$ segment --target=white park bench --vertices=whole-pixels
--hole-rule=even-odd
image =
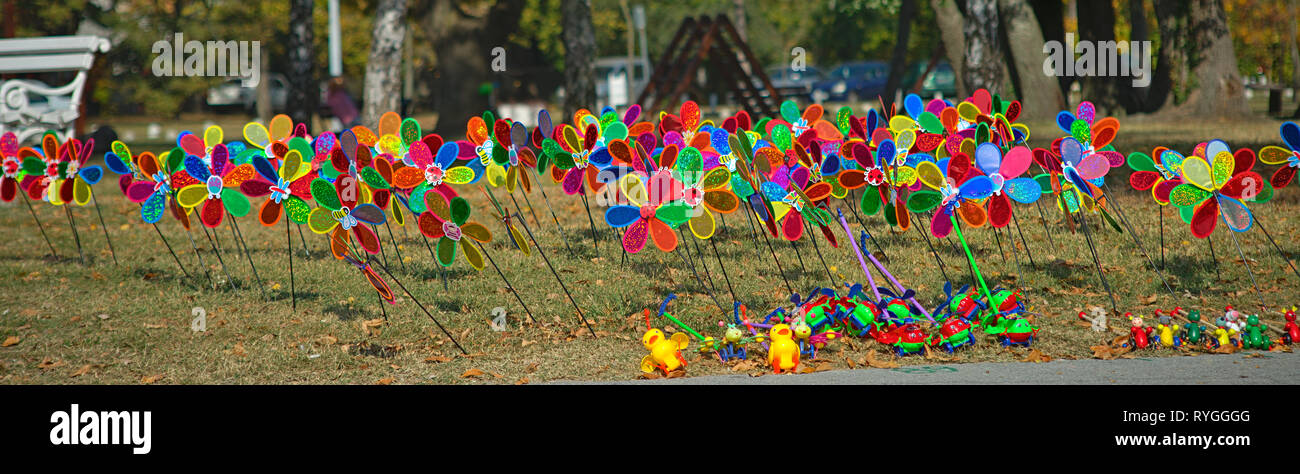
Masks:
[[[13,131],[21,143],[48,130],[54,130],[62,135],[60,139],[65,140],[73,135],[75,122],[78,117],[87,75],[94,62],[95,54],[109,51],[111,45],[107,39],[96,36],[56,36],[56,37],[0,39],[0,74],[16,74],[62,72],[76,72],[75,78],[67,84],[53,88],[39,81],[23,79],[13,79],[0,83],[0,134]]]

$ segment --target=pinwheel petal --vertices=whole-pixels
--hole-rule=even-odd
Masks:
[[[622,242],[624,250],[629,253],[636,254],[644,248],[648,238],[648,221],[645,219],[638,219],[624,232]]]

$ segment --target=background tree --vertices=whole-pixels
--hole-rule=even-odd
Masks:
[[[362,123],[371,126],[378,124],[380,116],[386,111],[401,111],[401,94],[396,92],[400,90],[401,80],[402,48],[406,37],[406,22],[407,0],[380,0],[377,7],[371,38],[370,51],[364,79],[364,104],[362,114]]]
[[[1004,79],[1004,60],[1001,47],[1000,30],[1000,21],[996,0],[967,0],[966,5],[966,12],[963,30],[966,40],[964,72],[966,86],[972,90],[982,88],[992,91],[1001,91]]]
[[[597,53],[590,5],[587,0],[561,0],[561,15],[563,19],[563,37],[565,52],[564,82],[565,86],[564,109],[564,117],[571,117],[576,110],[593,106],[596,98],[594,61]]]
[[[314,0],[290,0],[289,23],[289,40],[287,45],[288,61],[288,89],[287,112],[295,123],[305,123],[309,130],[313,129],[313,115],[317,112],[319,100],[319,85],[315,75],[317,59],[314,53],[314,46],[313,16]]]
[[[907,71],[907,52],[912,23],[917,13],[918,7],[916,0],[902,0],[897,16],[897,35],[890,63],[890,67],[885,86],[884,109],[891,109],[900,83]]]
[[[1044,42],[1043,32],[1033,11],[1024,0],[999,0],[999,7],[1002,23],[1006,30],[1007,46],[1013,60],[1011,69],[1016,80],[1017,88],[1025,113],[1031,116],[1050,114],[1066,108],[1067,103],[1056,79],[1042,72],[1043,60],[1042,46]]]

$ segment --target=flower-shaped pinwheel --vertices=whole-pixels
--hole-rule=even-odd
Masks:
[[[548,138],[543,141],[543,159],[539,159],[538,167],[546,168],[548,163],[555,165],[551,170],[552,179],[561,183],[565,193],[571,195],[585,193],[584,181],[595,192],[605,185],[598,178],[600,163],[592,161],[596,147],[601,137],[597,125],[589,123],[580,138],[574,128],[566,124],[562,125],[557,131],[561,139]],[[602,157],[611,158],[607,152]]]
[[[373,204],[359,204],[361,190],[359,181],[350,175],[342,175],[332,184],[324,178],[317,178],[311,182],[311,195],[319,206],[310,211],[307,222],[312,231],[319,234],[330,234],[330,245],[332,253],[339,260],[349,253],[350,237],[346,233],[351,230],[357,241],[366,252],[377,255],[380,251],[380,241],[373,229],[363,224],[378,225],[384,224],[386,220],[383,210]]]
[[[843,140],[844,136],[836,125],[822,119],[824,108],[818,104],[811,104],[800,113],[795,100],[786,100],[780,106],[781,119],[769,121],[766,125],[769,133],[778,125],[783,125],[788,127],[791,135],[797,139],[804,137],[807,132],[813,132],[808,139],[814,138],[826,141],[838,141]]]
[[[765,181],[762,185],[762,191],[771,203],[775,221],[780,223],[781,234],[786,240],[793,241],[799,240],[804,234],[804,219],[811,219],[823,228],[830,219],[828,212],[818,206],[819,203],[829,197],[832,189],[829,183],[812,181],[812,170],[802,165],[797,165],[787,171],[785,179],[780,178],[783,171],[779,169],[773,176],[774,180]],[[826,234],[833,246],[837,244],[833,239],[832,234]]]
[[[963,154],[940,160],[937,164],[931,160],[918,163],[917,170],[921,182],[930,189],[924,189],[911,193],[907,200],[907,208],[913,212],[925,212],[937,208],[932,219],[930,231],[937,238],[945,238],[952,230],[952,216],[960,215],[964,222],[973,227],[981,227],[987,222],[988,216],[984,207],[977,202],[992,195],[995,188],[993,180],[972,167],[970,159]]]
[[[638,253],[644,248],[647,240],[653,240],[656,247],[665,252],[673,252],[678,244],[678,237],[673,227],[689,220],[691,207],[681,201],[684,185],[674,177],[671,170],[665,168],[657,171],[646,180],[639,173],[630,173],[620,178],[618,184],[622,196],[629,204],[613,205],[606,210],[605,221],[612,227],[625,229],[622,241],[624,249],[629,253]],[[676,154],[676,145],[668,145],[662,154]]]
[[[242,133],[247,143],[263,151],[264,157],[268,159],[278,158],[282,159],[283,155],[276,155],[270,147],[276,142],[286,144],[291,137],[299,136],[298,131],[289,116],[280,114],[273,117],[269,123],[269,128],[257,122],[249,122],[242,128]],[[297,124],[301,128],[302,136],[306,136],[306,129],[305,124]]]
[[[33,154],[24,158],[23,169],[31,176],[44,176],[41,180],[33,182],[28,188],[29,196],[35,199],[43,198],[52,204],[59,206],[70,201],[83,206],[91,200],[92,186],[103,177],[103,168],[97,165],[85,166],[93,150],[93,139],[82,142],[75,138],[60,144],[54,134],[48,133],[42,138],[42,147],[45,154],[42,159]]]
[[[1004,155],[997,145],[990,143],[984,143],[979,145],[976,151],[975,165],[988,177],[993,187],[991,197],[985,202],[989,223],[996,228],[1002,228],[1010,223],[1012,216],[1011,200],[1026,204],[1033,203],[1042,196],[1042,186],[1031,177],[1018,177],[1027,170],[1032,162],[1032,153],[1030,149],[1020,146],[1012,148]]]
[[[207,161],[187,150],[184,162],[184,173],[199,183],[180,188],[175,199],[183,207],[191,209],[203,205],[199,212],[200,221],[209,228],[216,228],[222,223],[223,217],[227,212],[235,217],[242,217],[252,209],[247,198],[238,189],[243,182],[255,177],[254,165],[249,164],[235,165],[229,160],[228,151],[224,144],[217,143],[208,154]],[[191,134],[182,134],[180,141],[184,143]]]
[[[425,142],[419,141],[411,143],[407,156],[413,164],[394,170],[393,179],[396,187],[402,189],[410,189],[409,198],[409,205],[413,213],[421,213],[425,211],[425,196],[429,191],[433,191],[449,199],[457,195],[447,184],[463,184],[472,182],[475,178],[475,171],[465,166],[452,167],[457,158],[459,147],[455,142],[443,143],[437,150],[436,159]]]
[[[1210,157],[1209,162],[1199,156],[1186,157],[1176,169],[1184,183],[1177,186],[1170,192],[1170,202],[1179,208],[1185,221],[1189,222],[1193,236],[1204,239],[1211,235],[1220,219],[1233,231],[1242,232],[1249,230],[1253,223],[1253,216],[1241,200],[1253,200],[1266,181],[1256,172],[1239,168],[1238,159],[1222,142],[1215,140],[1206,149],[1206,155]]]
[[[1259,151],[1259,160],[1267,164],[1285,164],[1273,173],[1270,179],[1270,183],[1273,188],[1282,188],[1290,184],[1300,167],[1300,126],[1293,122],[1285,122],[1280,129],[1281,137],[1289,149],[1276,146],[1267,146]]]
[[[1109,171],[1113,164],[1107,154],[1093,153],[1073,137],[1068,137],[1059,141],[1061,173],[1074,188],[1075,192],[1086,194],[1090,199],[1098,199],[1100,192],[1098,186]]]
[[[1095,154],[1100,154],[1108,161],[1111,167],[1116,167],[1124,164],[1125,158],[1121,153],[1105,149],[1117,135],[1120,127],[1119,121],[1112,117],[1095,120],[1095,108],[1091,102],[1084,101],[1077,107],[1077,116],[1067,111],[1060,112],[1057,116],[1057,123],[1060,128],[1071,136],[1079,144],[1080,148],[1078,155],[1080,159],[1085,159]],[[1065,158],[1066,151],[1062,150],[1061,157]]]
[[[469,220],[472,211],[468,201],[462,197],[449,198],[439,193],[425,193],[426,210],[418,216],[418,225],[420,230],[426,237],[438,239],[436,256],[439,264],[449,268],[455,261],[458,245],[463,253],[467,262],[478,271],[484,267],[483,257],[480,251],[468,238],[483,244],[492,241],[492,235],[489,229],[480,223]]]
[[[717,166],[706,173],[703,169],[702,152],[690,146],[670,158],[670,150],[675,151],[676,145],[669,145],[661,155],[660,167],[673,169],[673,177],[682,184],[680,201],[692,209],[692,216],[689,220],[689,228],[695,236],[701,239],[709,239],[717,228],[712,212],[728,214],[739,209],[739,198],[727,188],[731,180],[731,172],[723,166]]]
[[[0,199],[4,202],[11,202],[17,195],[20,188],[20,184],[28,174],[23,169],[23,159],[29,156],[39,161],[36,151],[28,147],[19,148],[16,135],[12,132],[7,132],[0,136],[0,169],[3,173],[0,177]]]
[[[265,226],[273,226],[279,222],[281,215],[286,213],[291,221],[297,224],[307,223],[312,209],[303,199],[310,198],[310,185],[314,179],[311,175],[310,165],[304,164],[301,154],[298,150],[289,150],[280,164],[278,170],[263,156],[254,156],[252,164],[261,178],[247,180],[240,184],[240,190],[249,197],[270,196],[262,205],[258,213],[259,222]]]
[[[531,183],[525,170],[519,166],[535,167],[537,162],[534,152],[526,146],[528,133],[526,127],[521,123],[499,118],[494,125],[493,134],[489,141],[494,143],[491,150],[492,162],[486,167],[486,175],[489,185],[498,187],[504,184],[509,192],[513,193],[516,186],[522,186],[526,193],[531,189]]]
[[[1130,185],[1134,190],[1145,191],[1150,190],[1153,198],[1159,205],[1163,206],[1169,204],[1169,193],[1182,181],[1179,177],[1163,165],[1166,154],[1179,155],[1177,162],[1181,163],[1181,156],[1175,151],[1162,147],[1156,147],[1151,155],[1140,152],[1130,153],[1126,161],[1128,166],[1132,171],[1129,178]],[[1158,157],[1161,161],[1157,163],[1152,156]]]
[[[677,116],[663,111],[660,115],[659,132],[663,139],[665,145],[672,144],[677,145],[680,150],[688,146],[700,149],[708,146],[710,138],[709,133],[700,133],[705,126],[712,127],[712,121],[701,121],[701,112],[697,103],[688,100],[681,105]]]
[[[125,143],[116,141],[111,144],[111,151],[105,155],[105,161],[111,171],[123,175],[122,184],[124,194],[129,201],[141,204],[140,214],[143,221],[150,224],[159,223],[165,209],[171,201],[173,190],[171,186],[172,174],[163,168],[163,163],[149,151],[134,157]]]

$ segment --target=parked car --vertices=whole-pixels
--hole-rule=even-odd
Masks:
[[[938,96],[944,98],[954,98],[956,94],[955,72],[946,60],[940,60],[933,69],[921,82],[921,86],[918,95],[926,99]],[[899,86],[905,89],[909,88],[916,83],[918,76],[925,72],[929,62],[918,62],[911,65]]]
[[[813,89],[813,100],[818,103],[827,101],[836,102],[859,102],[865,100],[873,100],[879,95],[883,94],[889,67],[887,63],[879,61],[862,61],[842,64],[827,74],[824,80],[817,83]]]
[[[207,90],[206,102],[209,107],[220,108],[228,108],[239,107],[250,113],[256,110],[257,92],[257,87],[243,87],[241,78],[233,78]],[[283,111],[287,105],[288,91],[287,79],[280,73],[272,73],[263,79],[268,81],[268,84],[273,111]]]
[[[823,80],[823,75],[818,68],[807,66],[800,70],[795,70],[789,67],[770,67],[765,71],[774,86],[783,96],[794,97],[810,101],[815,84]],[[754,85],[760,90],[764,89],[765,85],[756,80]]]

